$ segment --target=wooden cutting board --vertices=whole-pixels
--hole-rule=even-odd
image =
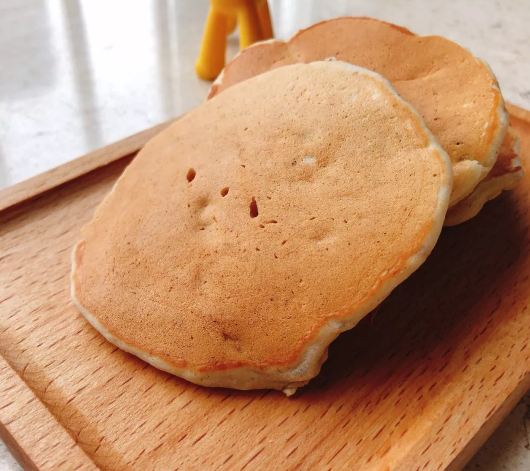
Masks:
[[[84,225],[136,151],[163,125],[82,158],[0,193],[0,434],[25,468],[33,470],[152,470],[270,469],[407,471],[461,469],[530,386],[530,253],[530,177],[489,205],[474,220],[454,228],[446,228],[429,260],[385,301],[372,323],[369,318],[334,342],[321,374],[291,399],[276,391],[238,391],[202,388],[159,371],[107,343],[72,306],[69,294],[70,252]],[[530,112],[511,106],[512,122],[520,134],[522,155],[530,169]]]

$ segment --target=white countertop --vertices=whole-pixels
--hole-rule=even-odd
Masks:
[[[14,184],[86,153],[187,111],[204,101],[209,85],[195,77],[194,66],[208,6],[207,0],[0,0],[0,188]],[[299,29],[321,20],[345,15],[372,16],[404,26],[419,34],[440,34],[458,42],[489,63],[499,80],[505,99],[530,110],[530,0],[333,0],[269,0],[276,36],[285,40]],[[465,470],[510,471],[530,470],[530,396],[526,396]],[[0,441],[0,471],[21,469]],[[227,57],[232,57],[238,50],[237,36],[231,36]]]

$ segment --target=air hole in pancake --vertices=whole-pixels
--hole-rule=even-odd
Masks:
[[[224,197],[228,194],[229,190],[229,187],[226,187],[222,189],[221,192],[220,191],[222,197]]]
[[[284,245],[287,241],[288,240],[283,240],[281,245]]]
[[[243,168],[247,167],[243,164],[241,164],[241,167]]]
[[[265,222],[267,224],[275,224],[278,222],[275,220],[270,220]]]
[[[261,228],[262,228],[266,227],[262,224],[259,224],[260,229]]]
[[[252,197],[252,200],[250,204],[250,217],[253,218],[257,217],[259,213],[258,210],[257,201],[256,203],[255,197]]]
[[[196,176],[196,171],[192,168],[191,167],[188,171],[186,178],[187,178],[188,182],[192,182]]]
[[[459,146],[463,144],[461,142],[457,142],[456,145],[457,146]]]

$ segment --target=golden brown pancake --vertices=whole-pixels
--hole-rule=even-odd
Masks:
[[[415,110],[380,75],[345,63],[318,62],[280,68],[244,82],[200,106],[149,142],[127,169],[99,208],[73,253],[72,296],[82,313],[108,340],[161,369],[198,384],[243,389],[276,388],[289,394],[318,374],[330,342],[372,310],[425,260],[438,238],[447,208],[452,180],[450,160]]]
[[[494,166],[485,179],[480,182],[470,195],[448,210],[444,224],[447,226],[453,226],[464,222],[476,216],[487,202],[499,196],[502,191],[513,189],[519,181],[524,175],[524,171],[519,156],[519,143],[517,135],[514,129],[509,127],[508,132],[501,146],[497,160]]]
[[[299,32],[288,41],[270,41],[257,44],[244,50],[227,65],[222,75],[212,87],[209,97],[213,97],[234,84],[269,70],[289,64],[301,62],[305,63],[332,57],[375,71],[390,80],[400,95],[417,109],[452,160],[454,179],[450,205],[454,205],[470,193],[492,168],[508,125],[508,118],[496,79],[487,65],[473,56],[470,52],[453,42],[438,36],[417,36],[404,28],[377,20],[366,18],[339,18],[319,23]]]

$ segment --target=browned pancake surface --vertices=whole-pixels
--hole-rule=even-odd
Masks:
[[[324,62],[282,68],[241,83],[193,111],[152,140],[132,162],[83,232],[84,239],[74,252],[73,297],[106,331],[135,350],[149,354],[173,367],[201,373],[246,367],[258,370],[273,366],[280,368],[295,365],[326,324],[335,319],[359,321],[370,302],[379,298],[423,261],[436,241],[446,209],[451,181],[449,160],[418,117],[378,76],[338,63]]]

